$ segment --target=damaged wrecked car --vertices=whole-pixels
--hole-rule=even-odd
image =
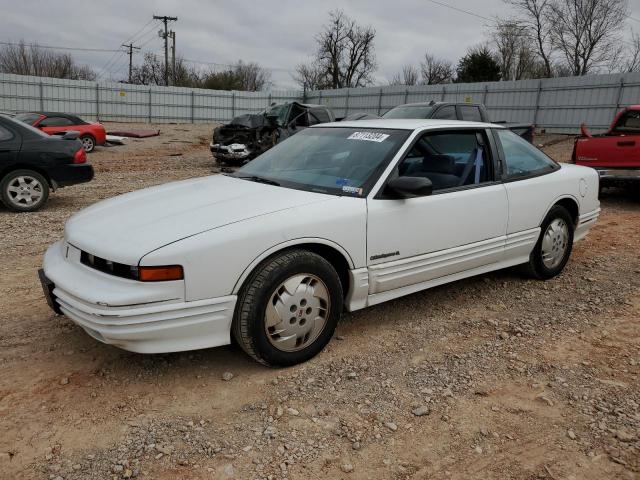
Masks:
[[[212,141],[210,145],[210,149],[215,159],[220,163],[241,164],[248,162],[280,142],[307,127],[323,123],[333,122],[335,118],[333,112],[327,107],[323,105],[305,104],[297,102],[279,104],[273,104],[263,112],[256,114],[246,114],[233,118],[228,124],[220,126],[214,129]]]

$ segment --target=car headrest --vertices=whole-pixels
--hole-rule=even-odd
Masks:
[[[455,174],[455,161],[454,157],[447,155],[430,155],[423,158],[423,170],[428,172],[448,174]]]

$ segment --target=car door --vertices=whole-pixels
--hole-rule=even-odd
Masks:
[[[495,144],[485,131],[480,129],[434,130],[421,134],[389,176],[416,176],[429,178],[433,185],[433,193],[429,196],[396,200],[387,194],[382,187],[368,202],[367,249],[369,277],[369,293],[373,295],[383,292],[415,285],[498,262],[502,259],[508,213],[505,188],[495,177]]]
[[[67,118],[63,117],[51,116],[43,119],[38,123],[37,127],[46,133],[50,134],[62,133],[71,130],[73,126],[73,122]]]
[[[576,163],[587,166],[623,169],[627,167],[637,168],[640,163],[640,111],[634,110],[627,110],[619,115],[609,133],[603,136],[581,137],[577,139],[576,148]]]
[[[0,122],[0,170],[16,162],[21,146],[21,136],[14,130]]]
[[[516,134],[506,129],[494,129],[502,166],[502,177],[506,189],[509,207],[507,234],[505,245],[505,260],[512,261],[519,258],[524,262],[528,261],[528,256],[538,239],[540,223],[553,202],[566,193],[566,184],[562,176],[549,176],[561,168],[541,151]]]

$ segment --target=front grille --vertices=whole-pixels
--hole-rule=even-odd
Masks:
[[[101,258],[84,251],[81,251],[80,262],[89,267],[104,273],[120,277],[134,280],[138,280],[138,270],[137,266],[126,265]]]

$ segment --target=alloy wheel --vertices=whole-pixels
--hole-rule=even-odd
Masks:
[[[307,274],[298,274],[287,279],[279,285],[271,296],[266,308],[264,321],[265,329],[269,342],[280,351],[293,352],[301,350],[315,341],[325,328],[330,311],[331,305],[329,290],[322,280],[315,275]]]

